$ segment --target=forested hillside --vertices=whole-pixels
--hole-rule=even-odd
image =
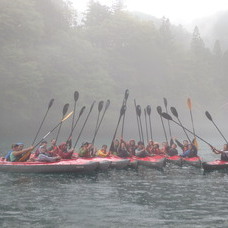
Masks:
[[[120,106],[125,88],[130,90],[131,104],[134,97],[144,105],[148,104],[155,107],[166,97],[177,105],[190,97],[194,100],[197,108],[208,107],[215,109],[227,102],[226,80],[228,69],[228,52],[220,47],[220,40],[214,40],[214,47],[210,48],[205,45],[197,26],[190,35],[182,26],[173,26],[167,18],[162,18],[159,23],[143,19],[138,16],[122,10],[121,5],[115,4],[111,7],[103,6],[98,3],[91,1],[82,21],[78,23],[76,11],[69,2],[60,0],[0,0],[0,88],[1,138],[9,137],[13,133],[18,134],[22,129],[26,131],[22,134],[31,133],[35,134],[50,98],[55,98],[54,112],[48,121],[56,123],[61,117],[62,107],[66,102],[72,104],[74,90],[80,91],[80,106],[84,105],[88,106],[94,101],[110,99],[111,103],[108,121],[117,121]]]

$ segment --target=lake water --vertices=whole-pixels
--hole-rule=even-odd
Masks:
[[[141,167],[138,171],[132,170],[110,170],[104,173],[95,173],[91,175],[75,175],[33,174],[20,174],[0,173],[1,193],[0,212],[0,227],[111,227],[224,227],[228,227],[228,220],[227,216],[228,212],[227,202],[228,184],[228,173],[219,172],[215,172],[204,174],[202,169],[191,167],[177,167],[173,165],[169,165],[162,171]]]

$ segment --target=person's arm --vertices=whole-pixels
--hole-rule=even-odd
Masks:
[[[182,143],[180,143],[176,138],[175,141],[179,147],[183,150],[184,147]]]
[[[216,154],[220,154],[224,152],[219,150],[218,150],[215,148],[211,146],[212,151]]]
[[[33,150],[34,148],[32,145],[31,147],[18,151],[14,151],[12,152],[14,156],[16,156],[29,152]]]

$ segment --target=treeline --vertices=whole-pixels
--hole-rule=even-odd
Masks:
[[[81,104],[89,105],[93,100],[110,99],[113,114],[118,113],[124,89],[129,89],[132,98],[136,98],[145,105],[147,104],[156,105],[161,101],[162,97],[166,97],[177,104],[189,97],[196,101],[199,108],[202,103],[206,106],[215,107],[226,102],[226,80],[228,69],[228,53],[221,50],[219,39],[215,41],[214,48],[210,49],[206,47],[196,26],[191,35],[181,26],[173,26],[166,17],[159,20],[147,20],[123,10],[122,6],[118,0],[110,7],[104,6],[96,2],[91,1],[81,20],[69,1],[57,0],[0,0],[0,77],[1,81],[0,88],[1,120],[0,124],[1,130],[1,138],[8,136],[13,132],[17,133],[21,131],[21,126],[38,126],[45,106],[51,98],[55,98],[57,115],[51,120],[56,122],[60,117],[63,104],[73,101],[73,93],[76,89],[80,94]],[[117,120],[114,114],[109,120]],[[26,131],[36,131],[31,128]]]

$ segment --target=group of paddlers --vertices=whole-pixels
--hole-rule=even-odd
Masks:
[[[79,149],[76,154],[74,150],[75,149],[71,149],[68,142],[64,142],[57,146],[55,138],[51,140],[51,145],[49,148],[47,141],[42,141],[37,149],[32,146],[24,149],[24,143],[19,143],[13,144],[4,159],[4,160],[14,162],[22,161],[21,162],[27,161],[52,162],[58,161],[62,159],[75,159],[79,157],[107,157],[111,155],[115,155],[124,158],[135,156],[140,157],[153,156],[157,155],[172,156],[178,155],[177,145],[181,148],[182,152],[179,156],[186,157],[193,157],[197,156],[197,147],[193,143],[189,143],[189,141],[185,140],[181,144],[176,138],[172,138],[170,142],[170,146],[167,142],[160,143],[150,140],[146,146],[142,141],[137,142],[133,139],[127,141],[116,139],[112,143],[109,150],[107,145],[103,145],[101,149],[95,148],[93,144],[87,142],[83,143]]]

